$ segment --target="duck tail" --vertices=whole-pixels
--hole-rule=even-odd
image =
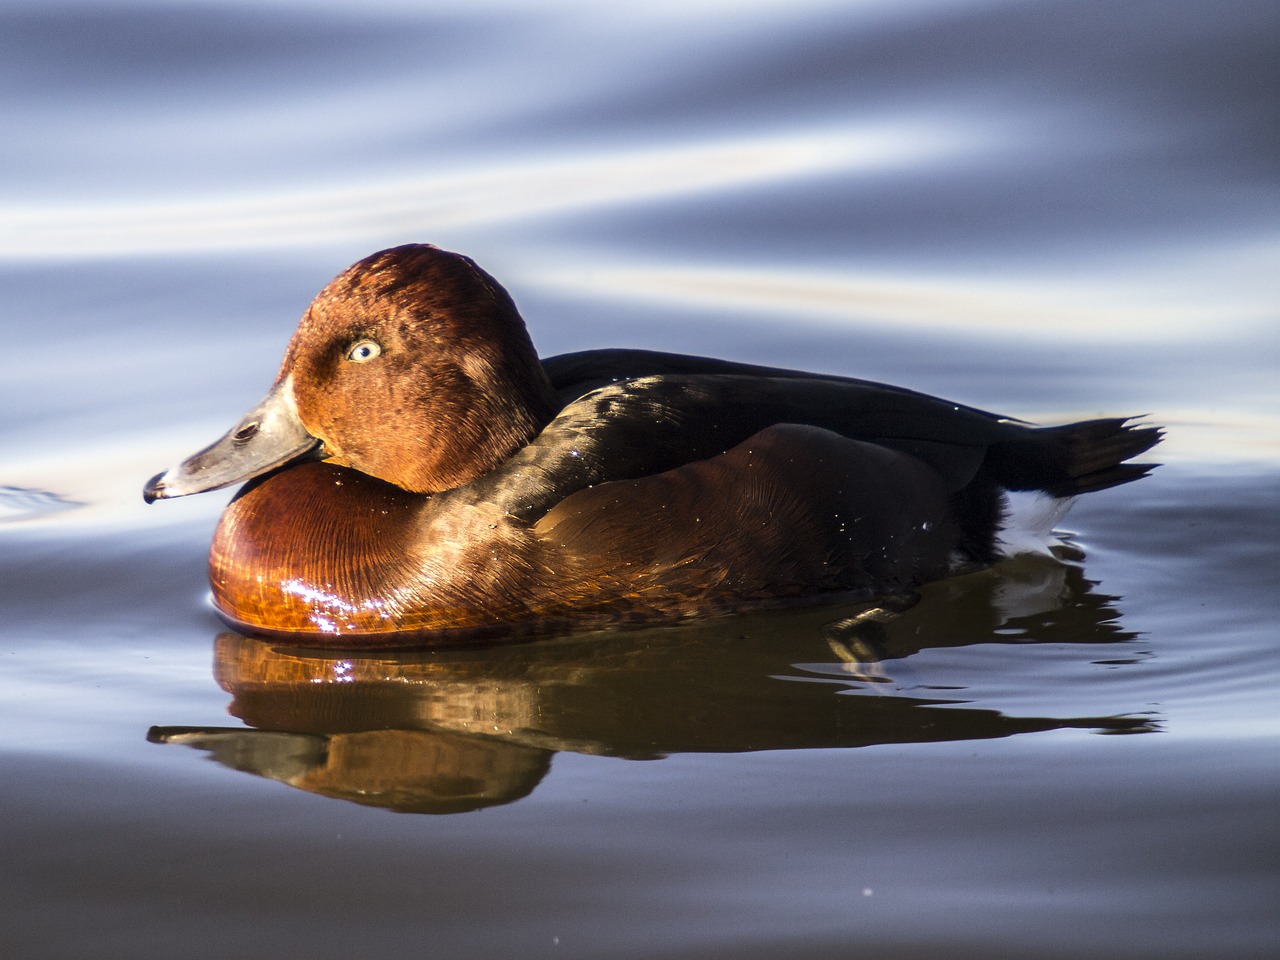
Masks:
[[[1034,429],[1028,437],[996,445],[992,450],[993,472],[1001,486],[1011,490],[1039,490],[1053,497],[1071,497],[1132,482],[1149,474],[1159,464],[1126,462],[1157,445],[1165,435],[1162,428],[1134,423],[1135,417],[1091,420],[1054,427]]]
[[[1134,423],[1134,418],[1115,418],[1086,421],[1046,428],[1022,426],[1014,437],[994,444],[975,479],[953,497],[953,508],[962,525],[958,553],[963,560],[987,563],[1016,552],[1045,552],[1049,530],[1058,522],[1077,495],[1129,483],[1148,475],[1158,464],[1126,462],[1155,446],[1164,437],[1162,428]],[[1028,550],[1026,544],[1038,537],[1040,548]]]

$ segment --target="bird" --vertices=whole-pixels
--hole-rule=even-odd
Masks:
[[[641,349],[596,349],[540,359],[511,295],[470,258],[426,244],[407,244],[371,254],[335,277],[306,308],[267,396],[216,442],[146,482],[147,502],[243,484],[220,517],[210,550],[209,571],[215,608],[239,632],[310,646],[371,647],[423,646],[682,620],[800,604],[908,596],[925,583],[991,564],[1024,547],[1010,532],[1016,498],[1035,500],[1042,518],[1057,519],[1075,497],[1144,478],[1156,465],[1131,461],[1161,441],[1163,430],[1124,416],[1042,427],[901,387],[853,378]]]

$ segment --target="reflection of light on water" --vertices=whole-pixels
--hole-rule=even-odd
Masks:
[[[174,452],[190,446],[190,436],[180,424],[166,430],[135,434],[127,440],[120,437],[68,438],[53,438],[47,446],[27,448],[4,464],[0,484],[47,491],[72,508],[39,512],[12,522],[26,528],[110,526],[146,526],[152,528],[194,522],[210,527],[234,491],[206,496],[185,497],[150,505],[144,504],[141,493],[145,480],[174,459]]]
[[[627,17],[631,21],[661,18],[685,21],[716,18],[729,14],[739,17],[745,12],[753,10],[776,14],[778,7],[776,0],[700,0],[695,5],[683,0],[656,0],[614,8],[582,3],[578,0],[544,0],[538,7],[545,12],[573,13],[579,19],[603,12],[611,23]],[[842,11],[858,6],[870,12],[882,9],[900,19],[906,14],[924,15],[939,8],[954,10],[963,0],[790,0],[785,9],[792,14],[803,11],[818,12],[831,9]],[[370,0],[361,5],[361,12],[392,12],[404,15],[421,15],[431,10],[418,0]],[[527,0],[471,0],[466,6],[468,13],[503,14],[529,12]],[[350,10],[349,0],[307,0],[295,6],[310,12],[327,7],[346,12]],[[224,6],[233,3],[259,10],[261,0],[224,0]],[[985,0],[968,0],[975,5]]]
[[[962,132],[942,123],[904,123],[858,126],[852,124],[782,136],[727,139],[643,150],[635,149],[534,160],[522,159],[510,165],[460,170],[354,187],[330,187],[205,200],[61,207],[54,205],[0,209],[0,258],[29,259],[248,248],[362,239],[385,244],[388,236],[420,240],[424,231],[649,199],[716,190],[832,172],[893,169],[1001,146],[972,131]]]
[[[1080,267],[1070,276],[1029,277],[1023,272],[982,279],[967,275],[859,273],[855,267],[837,274],[747,266],[726,268],[694,265],[596,263],[585,257],[542,263],[520,278],[521,285],[542,284],[563,294],[663,302],[765,314],[775,319],[796,315],[847,323],[861,321],[999,334],[1004,337],[1097,340],[1201,338],[1222,336],[1224,323],[1242,327],[1273,321],[1278,294],[1267,262],[1275,262],[1278,243],[1262,243],[1240,249],[1150,254],[1116,277],[1114,262],[1104,268]]]
[[[9,486],[0,486],[0,523],[7,523],[47,516],[54,513],[75,508],[77,503],[50,491],[39,489]]]
[[[1211,463],[1220,473],[1229,470],[1248,473],[1259,467],[1267,473],[1274,474],[1275,464],[1280,461],[1280,418],[1274,413],[1228,409],[1210,412],[1199,409],[1161,408],[1159,422],[1167,428],[1166,437],[1153,458],[1168,464],[1183,463],[1203,466]]]

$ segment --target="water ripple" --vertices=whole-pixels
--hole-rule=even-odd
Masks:
[[[75,508],[81,504],[50,491],[9,486],[0,486],[0,523],[7,523],[30,519]]]
[[[921,120],[851,126],[846,124],[782,135],[728,138],[637,150],[632,148],[452,170],[354,186],[323,184],[308,189],[137,203],[64,206],[54,205],[0,207],[0,259],[27,260],[280,247],[356,239],[383,242],[389,234],[418,240],[426,228],[436,234],[443,229],[743,187],[834,172],[867,173],[945,161],[999,145],[981,131]]]

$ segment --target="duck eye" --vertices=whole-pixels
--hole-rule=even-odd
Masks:
[[[381,346],[373,340],[361,340],[354,343],[347,351],[345,359],[351,362],[362,363],[372,360],[381,354]]]

